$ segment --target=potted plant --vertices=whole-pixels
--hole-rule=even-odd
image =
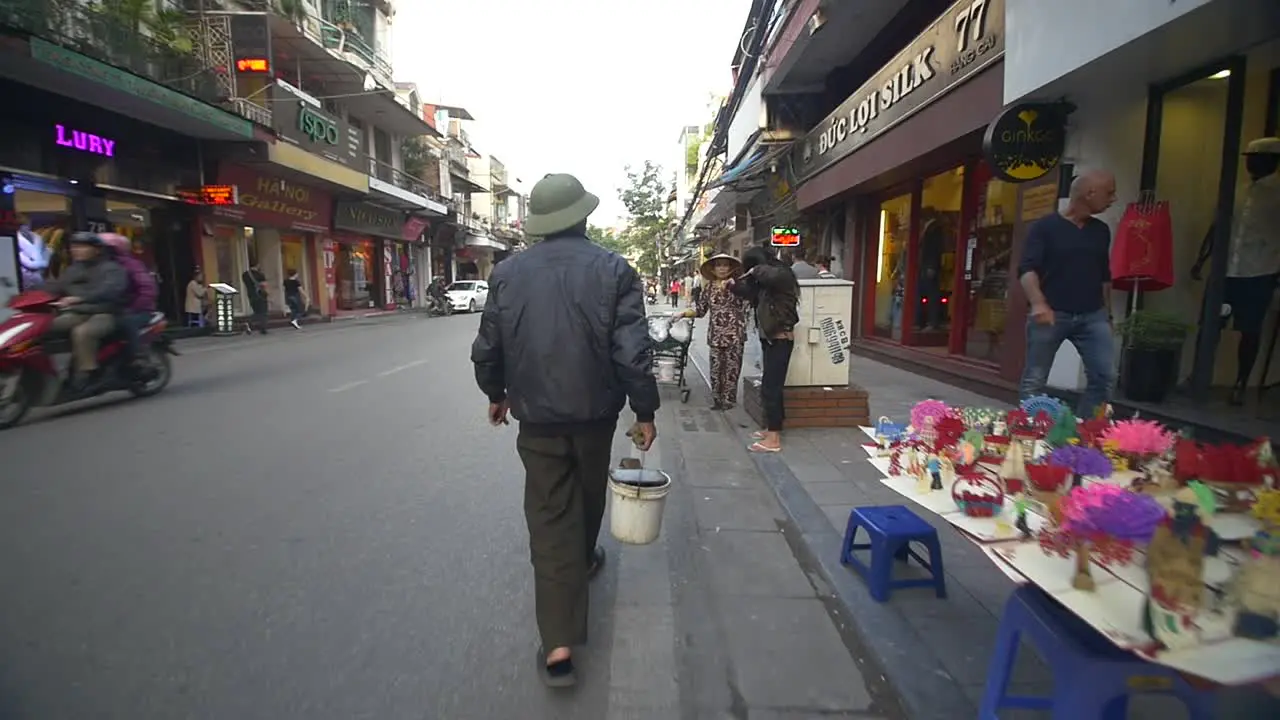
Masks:
[[[1124,355],[1121,370],[1121,380],[1126,398],[1141,402],[1161,403],[1176,383],[1181,351],[1192,326],[1174,314],[1153,310],[1136,310],[1122,322],[1119,329],[1125,343]]]

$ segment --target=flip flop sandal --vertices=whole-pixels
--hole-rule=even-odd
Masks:
[[[572,658],[548,664],[546,660],[548,654],[539,646],[537,653],[537,666],[540,678],[547,687],[556,688],[567,688],[576,685],[576,671]]]
[[[763,439],[765,435],[765,431],[755,431],[750,434],[751,439],[755,440],[759,440]]]
[[[594,578],[598,574],[605,564],[606,558],[603,548],[596,546],[589,561],[587,576],[589,580]]]
[[[764,445],[759,442],[755,442],[747,449],[751,452],[760,453],[776,453],[781,451],[781,447],[769,447]]]

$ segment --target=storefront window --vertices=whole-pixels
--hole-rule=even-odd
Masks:
[[[310,285],[306,285],[310,276],[308,272],[309,264],[306,257],[305,246],[305,237],[294,235],[281,235],[281,248],[284,273],[286,277],[290,272],[296,271],[308,289]]]
[[[14,208],[24,232],[31,235],[30,241],[44,246],[45,259],[48,263],[45,268],[26,270],[22,274],[24,288],[57,276],[69,259],[66,237],[72,225],[71,199],[66,195],[19,189],[14,192]]]
[[[902,337],[902,302],[907,261],[906,251],[910,234],[912,194],[904,194],[881,203],[877,232],[876,275],[874,293],[874,332],[878,336],[900,341]]]
[[[374,264],[373,243],[350,243],[338,243],[336,256],[337,302],[339,310],[354,310],[372,307],[372,303],[377,291],[375,279],[378,274]]]
[[[946,347],[949,337],[955,274],[956,245],[963,201],[964,173],[961,167],[928,178],[924,181],[921,202],[921,213],[916,246],[914,340],[915,345]]]
[[[1009,267],[1017,193],[1016,185],[993,178],[990,168],[984,162],[977,164],[972,189],[976,195],[974,205],[976,216],[965,242],[963,280],[967,287],[968,299],[964,305],[963,355],[977,359],[995,361],[1005,328],[1009,280]],[[1051,205],[1057,191],[1056,183],[1043,186],[1039,194],[1048,194]]]

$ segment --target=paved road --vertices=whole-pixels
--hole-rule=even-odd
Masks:
[[[608,683],[588,683],[573,699],[552,699],[535,680],[530,575],[519,497],[521,478],[512,429],[489,429],[466,356],[476,316],[429,319],[416,317],[189,346],[170,389],[150,401],[104,400],[84,409],[34,415],[25,425],[0,434],[0,593],[0,718],[399,719],[604,718]],[[607,670],[615,573],[607,573],[593,598],[593,652],[586,672]]]

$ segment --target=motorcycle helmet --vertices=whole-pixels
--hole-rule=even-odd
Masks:
[[[72,234],[69,240],[70,244],[85,244],[100,247],[104,244],[102,237],[96,233],[84,231],[79,231]]]

